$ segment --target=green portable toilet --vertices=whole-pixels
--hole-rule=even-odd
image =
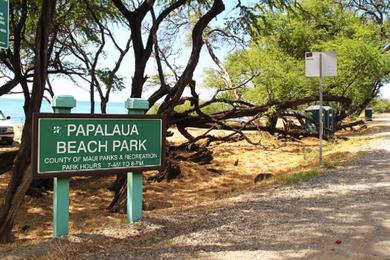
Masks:
[[[366,108],[365,111],[365,120],[368,121],[372,121],[373,113],[373,109],[371,108]]]
[[[305,109],[305,117],[306,115],[305,127],[306,131],[311,132],[319,132],[319,121],[320,123],[319,116],[320,107],[319,105],[315,105],[309,107]],[[334,110],[329,106],[323,106],[323,114],[324,130],[323,134],[324,138],[329,138],[333,136],[334,130]]]

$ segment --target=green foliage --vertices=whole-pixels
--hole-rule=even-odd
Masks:
[[[69,58],[72,54],[69,48],[76,45],[82,46],[89,50],[87,54],[92,52],[93,47],[100,43],[99,30],[97,21],[103,24],[109,23],[114,25],[123,22],[123,18],[110,0],[91,0],[87,1],[71,0],[66,1],[57,1],[56,11],[54,19],[51,37],[55,36],[53,50],[49,66],[54,67],[58,67],[60,61],[62,64],[62,69],[67,68],[71,68],[77,71],[81,71],[82,65],[78,64],[75,59]],[[21,37],[20,47],[21,65],[24,66],[23,70],[25,71],[33,69],[34,43],[36,28],[40,13],[41,0],[28,0],[26,6],[26,11],[21,3],[24,1],[10,1],[10,51],[14,48],[15,39]],[[20,35],[13,35],[18,24],[24,12],[28,13]],[[70,34],[78,41],[76,42],[71,40]],[[4,68],[4,72],[8,68],[1,64]],[[12,69],[9,73],[14,73]],[[31,70],[28,75],[32,75]]]
[[[174,107],[176,108],[174,109],[175,111],[180,113],[184,112],[193,108],[193,105],[192,107],[191,102],[187,101],[186,101],[182,104]]]
[[[281,179],[282,183],[286,185],[294,184],[295,183],[308,181],[320,175],[321,173],[319,170],[315,169],[312,170],[304,172],[300,172],[292,175],[283,176]]]
[[[336,51],[338,60],[338,67],[337,78],[325,78],[324,85],[325,93],[346,97],[352,100],[352,107],[355,107],[374,97],[377,93],[378,82],[386,80],[389,76],[390,68],[390,55],[382,49],[385,44],[380,35],[380,26],[358,16],[359,14],[348,11],[332,0],[306,0],[301,2],[299,7],[272,9],[265,12],[263,17],[258,19],[254,27],[255,33],[250,47],[228,55],[225,60],[226,68],[235,86],[256,71],[261,73],[240,91],[244,100],[258,104],[268,104],[274,102],[282,102],[297,98],[318,95],[318,79],[304,77],[304,53],[310,51]],[[206,70],[204,85],[213,88],[223,88],[224,84],[217,72],[212,70]]]
[[[125,88],[123,77],[121,77],[112,72],[111,70],[107,69],[100,69],[102,70],[97,70],[97,72],[96,73],[102,83],[107,87],[113,88],[111,89],[114,91],[115,91],[119,92]]]
[[[390,113],[390,101],[385,99],[377,99],[372,102],[371,107],[373,108],[374,112],[379,113]]]
[[[201,111],[206,114],[212,114],[228,110],[230,109],[230,106],[228,104],[220,102],[215,102],[201,108]],[[194,106],[189,101],[185,101],[184,104],[176,106],[175,109],[175,111],[181,113],[189,110],[193,110],[194,108]],[[200,102],[200,106],[202,106],[202,103],[204,102]],[[196,114],[196,112],[192,112],[191,114]]]
[[[246,100],[259,104],[264,104],[272,102],[281,101],[306,96],[310,90],[310,85],[302,73],[304,69],[303,64],[297,60],[285,54],[277,47],[270,46],[266,49],[260,48],[252,48],[246,52],[246,61],[241,65],[245,67],[245,63],[253,65],[253,71],[256,68],[260,70],[260,76],[255,78],[253,81],[254,86],[251,88],[247,88],[243,95]]]
[[[156,115],[161,104],[157,103],[156,103],[148,110],[147,114],[152,115]]]
[[[328,92],[332,94],[344,96],[349,98],[353,101],[353,105],[363,103],[367,98],[372,96],[374,84],[376,81],[384,79],[389,76],[388,74],[390,70],[390,58],[389,54],[378,48],[378,42],[365,41],[360,39],[353,39],[337,38],[334,41],[323,43],[319,48],[336,50],[338,57],[338,75],[336,78],[327,80],[327,84],[326,88]]]
[[[288,10],[294,7],[298,8],[299,6],[298,1],[294,0],[258,0],[252,2],[252,4],[244,4],[243,1],[237,1],[235,7],[236,11],[238,11],[239,15],[234,17],[229,18],[226,22],[227,27],[231,31],[237,34],[242,31],[247,31],[251,36],[255,35],[258,28],[257,21],[261,20],[267,23],[267,17],[268,13],[277,10],[283,11]],[[250,1],[247,3],[251,3]]]
[[[225,111],[230,109],[231,108],[228,104],[219,102],[216,102],[202,108],[201,109],[202,112],[206,114],[212,114]]]

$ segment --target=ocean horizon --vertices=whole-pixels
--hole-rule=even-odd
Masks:
[[[0,97],[0,109],[5,116],[11,116],[11,122],[15,124],[20,124],[24,123],[25,119],[23,108],[24,100],[22,99],[4,98]],[[109,102],[107,106],[107,114],[127,114],[127,110],[126,110],[124,102]],[[72,113],[81,113],[90,114],[90,101],[76,101],[76,108],[72,109]],[[53,112],[50,104],[47,100],[43,100],[40,112],[44,112],[49,113]],[[100,102],[95,102],[95,114],[101,114],[100,106]]]

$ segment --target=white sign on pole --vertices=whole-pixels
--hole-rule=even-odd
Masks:
[[[319,100],[320,104],[319,119],[319,131],[320,147],[319,158],[320,162],[320,166],[323,166],[323,132],[324,128],[323,115],[323,86],[322,88],[323,81],[323,77],[332,76],[336,76],[337,72],[337,60],[335,52],[305,52],[305,75],[308,77],[320,77],[320,91]]]
[[[306,52],[305,55],[305,75],[308,77],[319,77],[336,76],[337,72],[337,61],[336,52]],[[321,59],[322,61],[322,65],[321,67],[320,61]],[[321,73],[321,69],[322,67],[322,75]]]

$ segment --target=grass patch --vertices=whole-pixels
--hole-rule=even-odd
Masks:
[[[320,175],[321,173],[321,171],[317,169],[312,169],[314,170],[304,171],[306,172],[301,172],[291,175],[283,176],[281,179],[282,184],[287,185],[296,183],[300,182],[304,182],[314,178]]]
[[[335,169],[339,166],[343,164],[342,163],[341,161],[337,161],[333,162],[324,161],[323,164],[323,168],[328,170]]]

